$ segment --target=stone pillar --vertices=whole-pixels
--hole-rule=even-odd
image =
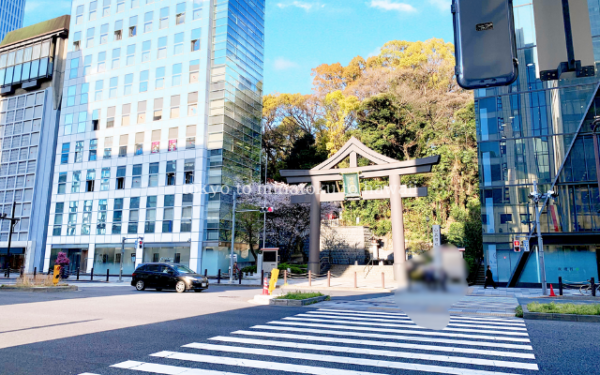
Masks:
[[[321,218],[321,203],[320,199],[321,187],[321,182],[313,178],[312,183],[314,193],[311,197],[310,226],[309,258],[308,269],[314,274],[320,274],[320,240]]]
[[[88,247],[88,253],[87,268],[86,272],[89,273],[90,273],[92,268],[94,267],[95,251],[95,244],[91,243],[90,243]]]
[[[406,256],[404,231],[402,198],[400,193],[401,187],[401,179],[399,174],[392,174],[389,178],[390,197],[393,247],[394,257],[394,278],[400,287],[406,285],[406,279],[405,264]]]

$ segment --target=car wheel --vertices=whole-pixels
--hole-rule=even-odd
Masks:
[[[181,281],[178,281],[175,288],[177,292],[178,293],[182,293],[186,291],[186,286],[185,282]]]
[[[145,285],[144,281],[140,280],[138,282],[137,280],[136,286],[135,284],[136,290],[141,291],[145,290]]]
[[[162,291],[162,288],[156,288],[156,291],[160,291],[158,292]]]

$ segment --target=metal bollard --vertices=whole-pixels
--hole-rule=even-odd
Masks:
[[[354,288],[357,288],[357,272],[354,272]]]
[[[264,270],[261,270],[261,280],[264,280],[264,276],[265,278],[264,274]]]
[[[37,267],[34,267],[33,277],[35,278],[37,273]]]
[[[217,284],[220,284],[221,278],[221,271],[219,268],[217,278]]]
[[[330,285],[331,277],[331,271],[328,271],[327,274],[327,287],[328,287],[332,286]]]
[[[284,270],[284,285],[287,285],[287,270]]]
[[[559,295],[562,296],[563,294],[563,286],[562,277],[559,277]]]
[[[106,276],[106,282],[109,282],[109,269],[107,269]]]
[[[94,269],[92,266],[91,270],[91,274],[90,281],[93,281],[94,275]]]
[[[76,280],[79,281],[80,277],[80,267],[77,268],[77,273]]]
[[[592,296],[596,296],[596,288],[595,279],[593,276],[591,279],[591,286]]]
[[[386,273],[382,272],[381,277],[382,285],[382,289],[385,289],[385,274]]]
[[[242,283],[243,273],[240,269],[239,274],[239,285],[243,284]]]
[[[204,276],[205,277],[207,277],[207,269],[205,269]]]
[[[20,269],[20,277],[23,277],[24,275],[24,267],[23,265]]]

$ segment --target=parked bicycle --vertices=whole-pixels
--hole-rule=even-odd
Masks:
[[[583,295],[591,295],[592,288],[592,284],[591,279],[586,281],[588,282],[586,283],[581,285],[579,289],[582,296]],[[596,295],[600,295],[600,284],[595,284],[594,287],[596,290]]]

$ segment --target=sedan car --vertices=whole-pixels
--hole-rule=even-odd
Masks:
[[[192,290],[199,292],[208,288],[209,283],[207,278],[194,272],[194,271],[183,265],[167,263],[147,263],[139,266],[132,275],[131,285],[135,287],[138,291],[142,291],[149,287],[160,291],[163,289],[175,289],[178,293],[182,293],[188,290]]]

